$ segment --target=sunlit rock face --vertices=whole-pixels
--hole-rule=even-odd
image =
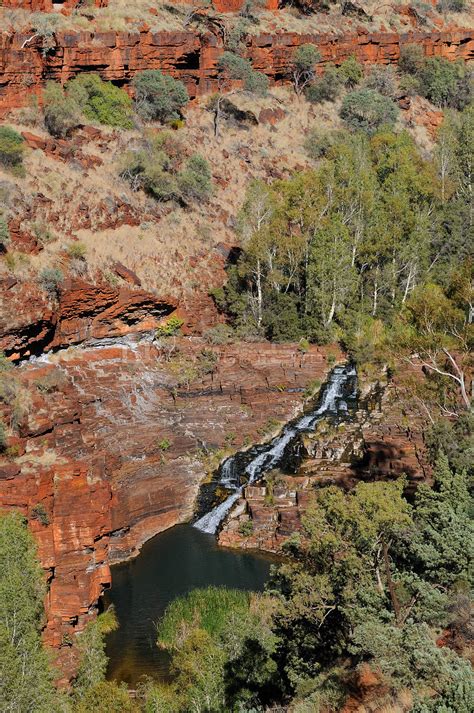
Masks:
[[[224,49],[221,34],[208,31],[201,33],[192,30],[152,32],[145,24],[140,31],[123,32],[77,31],[58,31],[55,35],[56,48],[44,55],[41,50],[41,39],[25,31],[0,34],[0,74],[2,78],[2,90],[0,94],[0,117],[13,108],[23,106],[31,94],[40,94],[45,78],[63,82],[84,71],[96,71],[105,79],[118,82],[126,88],[136,73],[148,69],[159,69],[182,80],[187,87],[191,98],[218,90],[217,62]],[[370,32],[362,29],[337,33],[311,34],[278,31],[247,37],[244,53],[252,62],[255,69],[263,72],[274,82],[288,81],[291,76],[290,65],[295,48],[302,44],[313,43],[317,45],[323,61],[339,64],[353,54],[363,63],[397,63],[402,45],[413,43],[423,46],[426,55],[468,60],[474,58],[474,33],[472,29],[441,29],[435,32],[412,31],[402,35],[391,32]]]
[[[163,351],[151,342],[103,342],[97,348],[70,348],[21,366],[14,372],[22,403],[17,437],[11,441],[9,454],[0,461],[0,507],[17,507],[28,516],[39,545],[40,558],[50,583],[47,605],[46,642],[57,648],[66,677],[74,671],[74,649],[68,644],[94,613],[103,588],[110,586],[110,563],[137,554],[142,543],[158,532],[191,517],[199,486],[208,469],[215,468],[223,455],[265,438],[282,423],[293,417],[301,407],[304,388],[315,378],[323,381],[328,371],[327,351],[313,346],[305,355],[294,345],[248,344],[211,347],[199,338],[179,338]],[[203,355],[214,353],[211,366],[203,367]],[[13,406],[2,404],[5,419],[11,418]],[[179,350],[179,362],[169,353]]]

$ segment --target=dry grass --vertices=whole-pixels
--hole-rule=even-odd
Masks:
[[[11,215],[15,212],[14,206],[32,205],[31,215],[23,220],[21,229],[41,235],[44,248],[39,254],[15,259],[14,272],[23,276],[41,271],[45,267],[58,266],[65,271],[85,267],[85,276],[94,279],[101,270],[114,285],[121,282],[113,273],[112,264],[119,261],[137,273],[146,289],[183,298],[195,291],[205,292],[220,281],[214,248],[220,243],[235,243],[237,239],[233,226],[250,180],[260,178],[270,181],[311,165],[304,149],[304,142],[309,130],[314,126],[329,130],[342,125],[338,116],[339,103],[313,106],[303,99],[297,100],[289,87],[277,87],[265,98],[259,99],[243,94],[232,95],[231,99],[242,109],[250,110],[258,116],[262,108],[285,109],[287,115],[274,126],[262,124],[245,128],[223,124],[220,138],[214,137],[212,116],[205,108],[206,99],[193,102],[186,111],[187,125],[176,133],[187,152],[197,151],[207,158],[212,168],[214,192],[208,204],[195,204],[185,208],[176,204],[159,204],[140,191],[134,192],[118,175],[118,163],[129,144],[139,136],[136,131],[118,132],[101,130],[108,138],[106,142],[85,144],[80,150],[100,156],[103,166],[86,170],[73,162],[65,163],[44,155],[43,151],[29,151],[25,160],[27,178],[19,179],[4,174],[16,197],[9,209]],[[115,228],[104,228],[103,205],[128,205],[141,224],[134,226],[120,224]],[[67,251],[73,240],[79,240],[85,247],[86,262],[71,263]],[[80,218],[85,214],[90,220],[91,226],[81,227]],[[419,137],[426,143],[426,137],[418,130]],[[34,198],[39,195],[44,197],[40,202]],[[3,271],[8,269],[3,258]]]
[[[464,13],[439,13],[434,7],[427,12],[428,4],[420,1],[408,3],[416,8],[422,19],[415,28],[411,18],[398,12],[398,8],[407,5],[400,0],[391,0],[381,3],[377,0],[365,0],[363,5],[368,17],[347,17],[342,14],[342,3],[333,4],[328,12],[305,16],[293,7],[282,9],[275,13],[256,8],[254,12],[256,21],[248,24],[247,31],[252,34],[263,32],[293,32],[307,34],[354,32],[362,26],[371,31],[400,31],[440,29],[437,24],[440,19],[447,25],[469,28],[473,24],[474,8],[472,4]],[[188,3],[156,0],[110,0],[107,8],[81,7],[67,17],[59,13],[49,16],[56,31],[67,30],[138,31],[144,22],[154,31],[178,31],[196,26],[196,22],[206,29],[199,19],[190,20],[193,8],[203,8],[205,4],[197,1]],[[24,29],[31,26],[32,13],[20,9],[0,8],[0,26],[7,31]],[[239,14],[229,13],[218,17],[230,28],[242,19]],[[219,15],[211,9],[210,14]]]

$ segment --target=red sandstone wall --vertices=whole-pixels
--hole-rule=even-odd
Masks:
[[[151,32],[145,26],[141,32],[63,32],[56,35],[57,47],[43,56],[40,38],[35,38],[23,47],[30,33],[0,34],[0,116],[13,108],[24,105],[28,94],[39,94],[46,79],[64,82],[81,72],[96,71],[105,79],[117,81],[126,85],[136,73],[145,69],[156,68],[179,78],[186,84],[192,97],[217,90],[216,62],[223,50],[221,38],[209,32],[198,35],[191,31],[175,32]],[[287,76],[290,60],[296,46],[310,42],[318,45],[324,62],[340,63],[353,53],[364,63],[396,63],[399,57],[401,46],[411,43],[422,44],[427,56],[441,56],[451,59],[474,60],[474,28],[463,30],[428,33],[416,32],[399,35],[389,32],[336,35],[299,35],[295,33],[262,34],[248,38],[246,54],[253,62],[256,69],[263,71],[274,81],[279,82]]]

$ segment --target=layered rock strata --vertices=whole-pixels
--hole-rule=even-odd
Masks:
[[[411,412],[408,422],[406,407],[408,385],[399,379],[382,387],[378,384],[364,389],[359,408],[349,419],[336,423],[326,420],[319,423],[315,432],[302,437],[302,447],[305,457],[296,475],[290,475],[277,471],[271,472],[252,485],[245,488],[243,496],[236,504],[219,535],[221,545],[277,552],[288,537],[301,528],[301,520],[317,489],[333,484],[348,490],[362,480],[384,480],[406,476],[408,492],[412,491],[418,482],[429,478],[430,471],[424,450],[423,433],[426,423],[422,418]],[[420,372],[414,369],[412,378],[421,378]]]
[[[212,347],[195,338],[179,338],[160,347],[153,343],[107,346],[90,349],[71,348],[3,375],[4,392],[11,395],[0,403],[4,423],[15,424],[17,436],[8,438],[8,448],[0,462],[0,508],[18,507],[28,517],[38,541],[40,558],[49,580],[45,641],[59,650],[59,658],[67,677],[74,671],[74,636],[94,614],[101,592],[110,585],[109,563],[135,555],[143,542],[160,531],[190,517],[199,485],[207,470],[213,470],[223,456],[266,437],[300,409],[306,384],[315,378],[323,380],[329,369],[326,351],[313,347],[304,355],[293,345],[248,344]]]
[[[44,53],[41,38],[32,32],[0,33],[0,116],[11,109],[25,104],[29,95],[40,94],[46,80],[67,81],[82,72],[98,72],[104,78],[126,87],[137,72],[147,69],[159,69],[180,79],[185,83],[192,97],[218,90],[217,61],[224,50],[223,35],[218,31],[151,32],[145,24],[139,32],[107,32],[79,31],[57,32],[54,36],[55,46]],[[292,32],[279,32],[247,36],[245,54],[251,59],[255,68],[267,74],[272,81],[277,83],[289,79],[291,59],[295,48],[301,44],[314,43],[319,47],[323,62],[340,63],[352,54],[364,63],[397,63],[402,46],[412,43],[422,46],[427,56],[441,56],[451,59],[471,60],[474,56],[474,32],[472,28],[431,32],[412,32],[400,35],[390,32],[369,32],[363,29],[357,32],[341,34],[300,34]]]

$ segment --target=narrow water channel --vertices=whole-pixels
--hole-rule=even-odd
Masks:
[[[163,680],[168,677],[168,658],[156,645],[156,625],[170,601],[194,589],[214,585],[253,591],[262,591],[269,574],[271,559],[263,555],[218,547],[214,536],[200,531],[190,525],[178,525],[154,537],[145,544],[137,558],[113,567],[113,588],[106,593],[105,605],[114,604],[120,627],[107,638],[107,654],[109,658],[108,678],[123,681],[133,688],[144,675]]]

